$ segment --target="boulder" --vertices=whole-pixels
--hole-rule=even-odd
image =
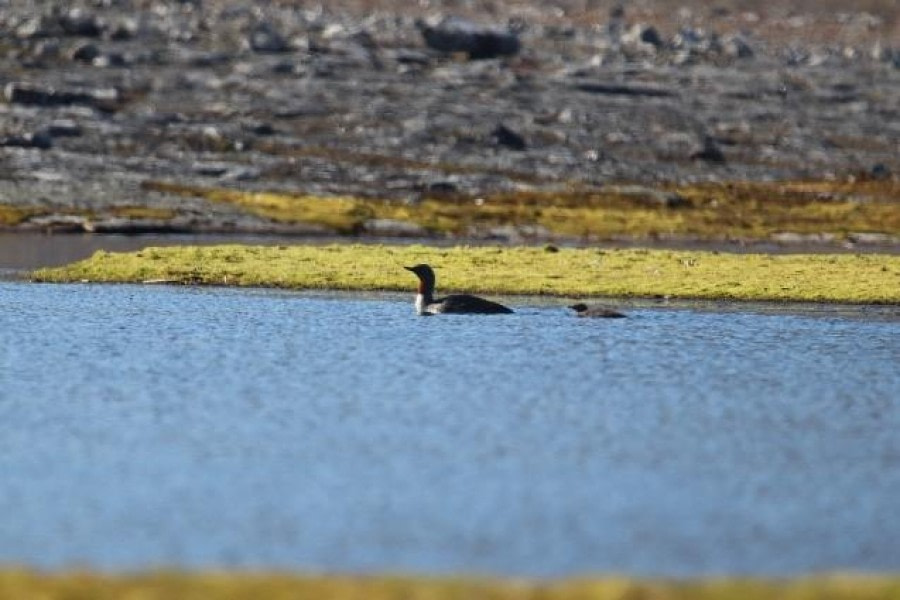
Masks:
[[[466,53],[470,59],[488,59],[518,54],[522,46],[516,34],[491,27],[482,26],[458,17],[447,17],[437,25],[432,26],[422,21],[416,22],[427,46],[432,49],[445,53]]]
[[[491,132],[491,137],[498,145],[514,151],[523,151],[527,148],[527,144],[523,136],[501,123]]]

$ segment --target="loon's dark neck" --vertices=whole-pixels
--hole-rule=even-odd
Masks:
[[[422,297],[424,305],[432,304],[434,301],[434,284],[430,285],[420,279],[418,290],[418,294]]]

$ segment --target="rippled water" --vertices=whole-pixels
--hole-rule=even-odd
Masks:
[[[55,286],[0,282],[0,562],[48,567],[84,565],[123,570],[164,565],[551,575],[591,572],[684,575],[718,573],[784,574],[827,569],[899,569],[900,553],[900,323],[881,315],[802,315],[635,308],[627,320],[578,320],[557,306],[525,306],[512,316],[416,318],[408,297],[327,296],[263,291],[122,286]]]

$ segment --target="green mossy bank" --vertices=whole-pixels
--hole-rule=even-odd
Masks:
[[[116,576],[87,573],[42,574],[23,570],[0,571],[0,599],[42,598],[47,600],[85,598],[96,600],[131,598],[146,600],[192,598],[237,600],[241,599],[388,600],[613,600],[631,599],[656,600],[889,600],[900,599],[900,579],[895,577],[831,576],[781,581],[746,580],[707,580],[680,582],[645,581],[614,578],[584,579],[542,583],[504,580],[394,577],[311,577],[276,574],[201,573],[193,574],[166,572]]]
[[[693,299],[785,301],[900,304],[900,256],[835,254],[779,255],[633,249],[614,250],[516,247],[452,247],[365,245],[332,245],[316,246],[224,246],[151,248],[127,254],[99,252],[87,260],[58,268],[40,270],[31,275],[34,280],[44,282],[160,282],[213,285],[262,286],[301,289],[369,290],[413,290],[415,278],[401,267],[425,261],[436,268],[439,290],[501,294],[549,295],[573,298],[598,297],[665,297]]]

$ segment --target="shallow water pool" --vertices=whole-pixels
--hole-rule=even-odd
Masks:
[[[897,570],[900,565],[900,325],[891,312],[837,311],[817,315],[636,307],[628,320],[579,320],[557,305],[518,306],[516,315],[415,318],[409,298],[143,286],[0,284],[0,562],[44,567],[87,566],[118,570],[165,566],[275,568],[353,572],[489,573],[540,576],[611,572],[645,575],[790,574],[831,569]]]

